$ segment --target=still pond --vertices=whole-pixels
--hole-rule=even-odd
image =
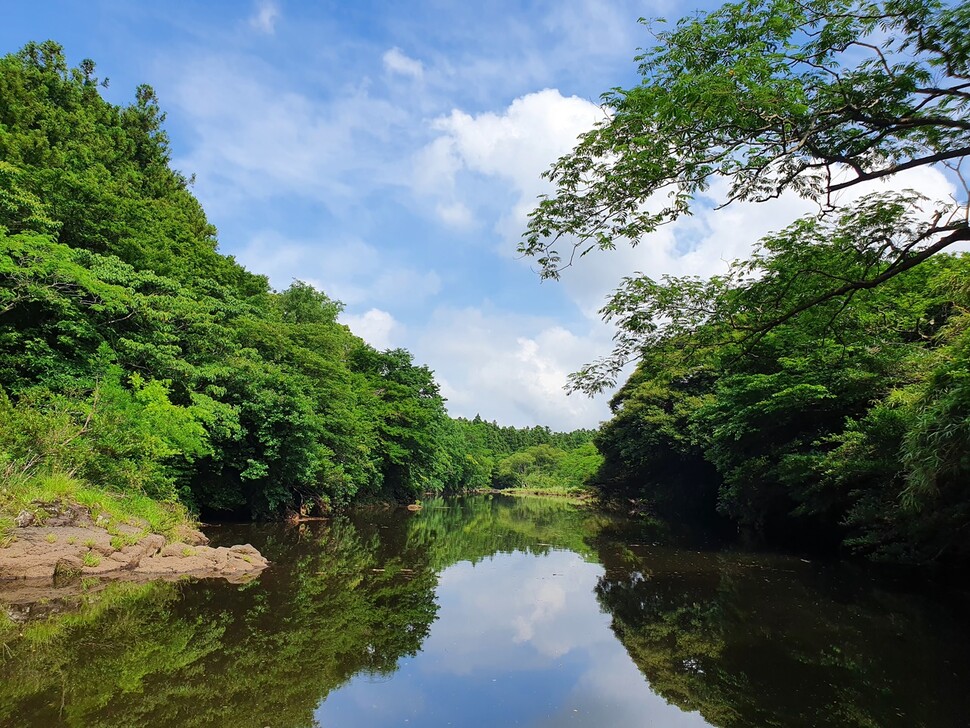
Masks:
[[[251,542],[274,563],[258,579],[243,585],[214,581],[142,584],[77,584],[69,596],[25,604],[0,592],[0,602],[20,625],[0,641],[0,726],[200,726],[265,727],[502,726],[813,727],[830,726],[951,728],[970,724],[970,599],[960,591],[937,589],[858,566],[828,565],[790,557],[681,545],[663,527],[630,521],[550,500],[479,496],[426,502],[422,511],[371,510],[321,523],[213,527],[213,544]]]

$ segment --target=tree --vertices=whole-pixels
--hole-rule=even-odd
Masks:
[[[519,250],[537,261],[543,278],[556,278],[579,258],[594,250],[610,250],[623,240],[635,246],[659,227],[691,213],[698,196],[718,177],[730,182],[726,205],[736,201],[767,201],[789,190],[818,202],[823,216],[834,210],[838,192],[909,169],[935,164],[948,166],[960,180],[960,165],[970,150],[970,3],[947,5],[937,0],[747,0],[678,22],[674,28],[654,31],[657,44],[638,57],[642,81],[634,89],[614,89],[603,96],[606,118],[544,174],[556,187],[533,211]],[[850,210],[858,216],[840,219],[842,226],[865,225],[881,214],[907,218],[907,235],[888,239],[870,224],[872,236],[860,242],[851,276],[837,276],[803,300],[747,315],[746,329],[762,332],[822,302],[846,300],[858,291],[875,287],[960,241],[970,240],[966,199],[932,203],[910,196]],[[662,326],[650,306],[665,295],[667,308],[694,302],[697,313],[731,281],[683,279],[668,287],[639,275],[625,280],[618,293],[635,315],[619,319],[620,326],[633,340]],[[587,372],[574,386],[593,391],[614,382],[616,367]],[[614,362],[637,356],[636,345],[619,352]],[[794,269],[787,274],[792,281],[808,269]],[[642,310],[632,311],[631,303],[647,302]],[[607,318],[617,313],[608,305]]]
[[[410,499],[426,488],[438,490],[462,479],[463,441],[453,435],[431,370],[413,364],[408,351],[376,352],[336,320],[343,304],[299,280],[280,292],[217,250],[215,234],[185,176],[169,167],[171,153],[159,102],[150,85],[138,86],[133,104],[115,107],[99,95],[92,61],[70,69],[59,44],[49,41],[0,58],[0,336],[0,479],[14,470],[26,477],[68,472],[96,487],[175,500],[204,512],[265,517],[345,505],[355,497],[387,493]]]

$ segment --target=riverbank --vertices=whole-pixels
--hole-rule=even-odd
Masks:
[[[15,580],[30,580],[48,583],[67,581],[80,577],[97,576],[143,580],[189,576],[203,578],[220,578],[240,582],[253,578],[268,566],[268,561],[249,544],[215,548],[209,546],[206,535],[184,522],[174,525],[166,535],[152,531],[148,521],[130,517],[121,522],[76,503],[61,502],[33,503],[31,509],[24,509],[16,516],[13,527],[5,528],[0,546],[0,583]]]
[[[529,487],[514,487],[502,489],[486,488],[467,491],[466,495],[499,495],[521,497],[532,497],[551,498],[579,505],[593,504],[597,497],[596,492],[589,490],[576,491],[576,489]]]

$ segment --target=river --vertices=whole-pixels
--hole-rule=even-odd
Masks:
[[[142,584],[89,582],[28,605],[0,590],[0,603],[15,620],[0,632],[0,726],[248,726],[261,727],[504,726],[812,727],[837,726],[949,728],[966,725],[970,713],[969,596],[862,567],[690,545],[659,524],[630,521],[552,500],[480,496],[429,500],[419,513],[396,509],[359,511],[350,516],[297,525],[222,526],[208,530],[215,544],[250,541],[274,563],[257,579],[245,584],[206,581]]]

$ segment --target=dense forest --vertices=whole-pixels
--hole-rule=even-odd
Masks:
[[[624,366],[634,361],[637,368],[612,399],[613,416],[594,440],[607,460],[598,478],[606,495],[642,498],[658,510],[720,515],[740,531],[801,547],[836,548],[896,561],[966,560],[970,553],[970,257],[956,246],[969,240],[967,186],[959,165],[970,152],[967,81],[970,76],[970,7],[967,3],[752,0],[651,28],[656,44],[639,56],[641,83],[632,89],[614,89],[603,98],[610,115],[546,173],[556,188],[534,211],[520,251],[535,257],[545,278],[557,278],[584,255],[624,243],[649,245],[651,232],[697,210],[714,181],[727,181],[726,205],[797,195],[817,203],[818,211],[759,241],[749,259],[734,261],[722,275],[651,278],[637,272],[624,279],[601,312],[617,326],[615,351],[573,375],[572,388],[595,393],[615,383]],[[952,199],[930,200],[897,174],[932,167],[953,186]]]
[[[852,0],[752,0],[652,30],[658,43],[640,56],[641,84],[605,95],[609,115],[546,173],[555,190],[533,212],[519,251],[536,259],[545,278],[557,278],[584,255],[623,243],[648,244],[651,232],[694,211],[715,178],[729,182],[726,205],[798,195],[818,202],[818,211],[757,242],[750,258],[733,262],[722,275],[653,278],[631,273],[601,311],[617,328],[615,351],[572,376],[572,389],[592,393],[614,385],[632,361],[636,368],[612,399],[613,418],[598,432],[559,433],[449,417],[432,372],[403,350],[376,351],[338,321],[342,303],[298,280],[281,292],[218,251],[216,233],[191,191],[191,180],[171,168],[163,114],[151,87],[141,86],[128,107],[104,102],[91,60],[71,69],[57,43],[32,44],[0,61],[0,463],[6,501],[92,486],[198,513],[262,518],[324,510],[364,499],[413,500],[424,493],[512,487],[571,494],[593,476],[606,499],[637,500],[656,511],[718,517],[740,532],[801,548],[834,549],[895,561],[966,561],[970,546],[970,258],[955,245],[970,240],[962,162],[970,148],[966,80],[970,74],[970,9],[931,1],[867,4]],[[932,201],[915,190],[863,186],[933,164],[949,176],[954,198]]]
[[[587,432],[559,436],[542,427],[519,430],[481,421],[450,420],[432,373],[403,350],[376,351],[337,321],[342,304],[299,280],[281,292],[217,250],[216,232],[190,190],[191,181],[170,167],[170,151],[159,103],[151,87],[139,86],[134,104],[118,108],[102,99],[93,61],[69,68],[61,47],[49,40],[0,59],[0,468],[6,501],[78,492],[89,487],[223,516],[273,517],[341,506],[362,498],[412,500],[422,493],[530,483],[561,466],[568,453],[585,446],[567,465],[575,484],[578,459],[589,474],[600,464]],[[512,467],[502,462],[520,450],[526,451]]]

